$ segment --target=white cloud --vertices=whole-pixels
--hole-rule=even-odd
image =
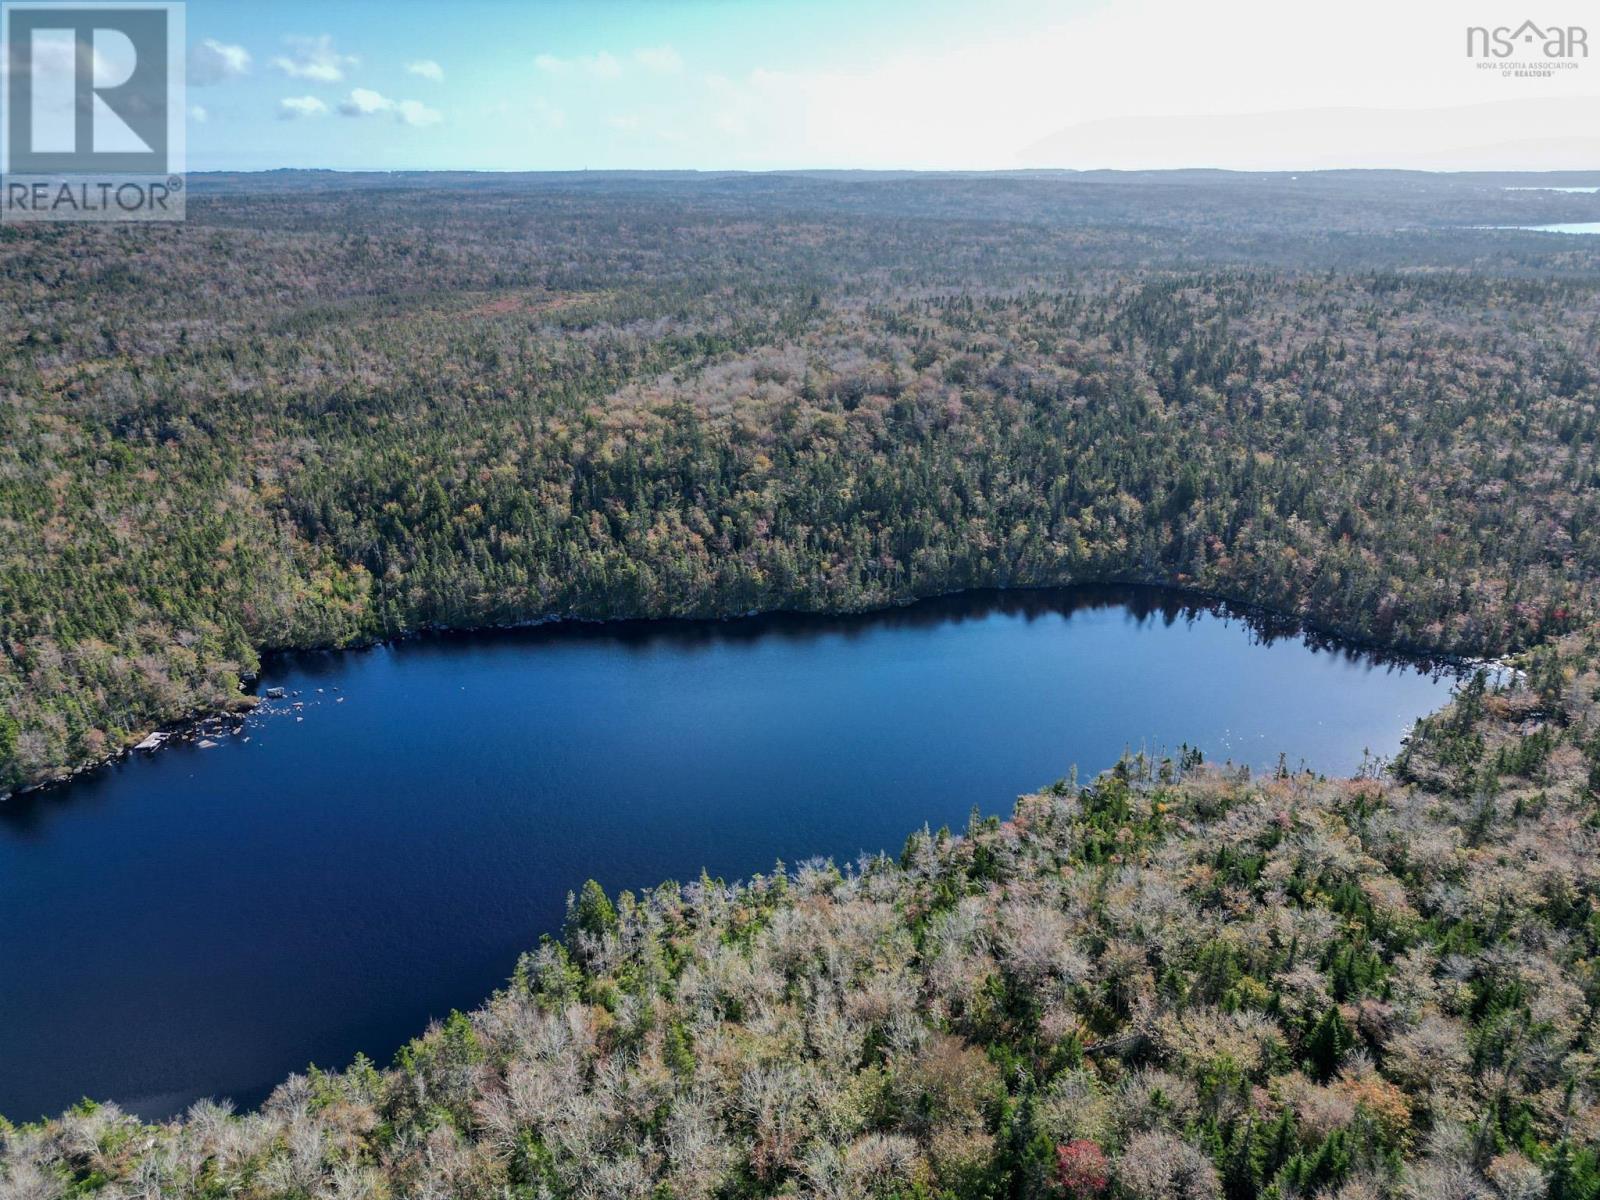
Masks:
[[[373,90],[364,88],[355,88],[349,93],[348,97],[339,103],[339,110],[343,115],[357,117],[371,115],[391,111],[394,107],[394,101]]]
[[[354,88],[339,105],[340,114],[350,117],[364,117],[391,113],[400,123],[417,128],[432,126],[443,120],[442,113],[415,99],[395,100],[371,89]]]
[[[331,83],[343,81],[347,69],[358,65],[359,60],[356,56],[341,54],[334,47],[331,35],[324,34],[317,37],[290,37],[285,39],[292,53],[273,57],[272,66],[292,78]]]
[[[548,74],[559,76],[582,74],[597,80],[611,80],[620,77],[623,72],[623,63],[613,55],[604,50],[595,54],[566,59],[545,53],[538,54],[533,61],[537,69]]]
[[[400,100],[395,106],[396,115],[401,122],[409,126],[421,128],[439,124],[443,118],[442,113],[414,99]]]
[[[284,98],[279,102],[278,113],[279,119],[293,119],[325,115],[329,110],[325,102],[315,96],[308,95],[304,96]]]
[[[70,81],[76,77],[80,51],[68,30],[40,30],[19,72],[43,79]],[[97,39],[90,55],[89,69],[95,79],[127,78],[134,68],[134,50],[125,35],[117,39]],[[0,54],[0,78],[9,73],[8,57]],[[69,85],[66,106],[70,109],[72,103]],[[51,93],[60,94],[53,87]]]
[[[40,31],[42,36],[35,37],[25,61],[21,64],[19,73],[30,73],[36,78],[66,81],[74,79],[77,67],[75,44],[70,35],[51,30],[56,36],[44,35],[46,31]],[[9,74],[9,56],[0,56],[0,73]],[[94,74],[100,78],[103,64],[97,55],[93,65]],[[46,94],[53,98],[62,94],[60,88],[49,88]],[[66,104],[70,109],[70,83],[66,89],[68,97]]]
[[[662,74],[675,74],[681,71],[684,65],[681,55],[669,44],[658,47],[647,47],[635,51],[633,57],[637,63],[648,70]]]
[[[435,82],[442,82],[444,78],[443,69],[439,63],[430,59],[422,59],[408,63],[405,68],[408,73]]]
[[[638,131],[641,123],[639,117],[633,114],[623,114],[607,118],[607,125],[618,132],[630,133]]]
[[[905,44],[858,67],[749,72],[735,84],[737,97],[717,104],[743,113],[769,157],[751,166],[786,160],[832,166],[970,168],[1044,164],[1034,148],[1064,129],[1090,129],[1100,122],[1345,108],[1407,110],[1508,101],[1527,96],[1560,96],[1592,103],[1594,83],[1588,67],[1555,73],[1549,80],[1510,80],[1479,67],[1465,55],[1464,27],[1474,21],[1457,0],[1350,0],[1332,22],[1315,8],[1285,8],[1279,0],[1230,0],[1219,7],[1186,0],[1120,0],[1115,4],[1062,6],[1027,32],[1000,31],[953,46]],[[1101,144],[1048,161],[1053,166],[1088,168],[1138,159],[1128,146],[1115,147],[1116,159],[1101,157]],[[1270,146],[1253,164],[1306,162],[1307,145]],[[1546,20],[1583,24],[1579,0],[1553,0]],[[1178,158],[1153,156],[1141,165],[1200,165],[1193,147]],[[1419,163],[1434,148],[1420,142],[1411,156]]]
[[[188,114],[191,120],[198,124],[203,124],[207,122],[209,118],[209,114],[206,108],[199,105],[191,105],[188,110]]]
[[[253,60],[250,54],[242,45],[222,43],[213,38],[206,38],[190,47],[188,58],[187,83],[193,86],[207,86],[248,74]]]

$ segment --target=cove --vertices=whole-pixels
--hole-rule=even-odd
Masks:
[[[1452,676],[1264,625],[1183,595],[1154,589],[1085,588],[967,595],[856,618],[777,616],[730,621],[563,625],[488,635],[436,636],[355,653],[284,656],[267,663],[259,688],[286,689],[214,746],[184,742],[0,807],[0,1113],[19,1121],[55,1112],[85,1095],[159,1118],[209,1095],[254,1105],[289,1071],[346,1064],[358,1050],[382,1062],[431,1018],[474,1006],[509,975],[518,953],[560,927],[566,894],[594,876],[612,892],[700,874],[733,878],[815,856],[899,851],[906,834],[925,823],[961,828],[972,808],[1007,814],[1013,798],[1077,769],[1087,779],[1130,749],[1173,752],[1186,742],[1216,761],[1352,773],[1367,752],[1392,756],[1413,720],[1447,701]]]

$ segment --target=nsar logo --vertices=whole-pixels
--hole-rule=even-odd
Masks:
[[[1467,29],[1467,53],[1469,57],[1504,59],[1514,56],[1536,56],[1555,59],[1588,57],[1588,30],[1581,26],[1565,26],[1552,24],[1542,28],[1528,19],[1518,27],[1504,26],[1493,27],[1475,26]]]

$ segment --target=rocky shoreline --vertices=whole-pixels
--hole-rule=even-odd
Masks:
[[[0,804],[14,797],[44,792],[65,786],[83,777],[127,759],[135,754],[152,754],[170,744],[198,741],[214,735],[237,733],[244,720],[261,702],[261,697],[242,692],[225,709],[196,710],[137,735],[131,735],[125,744],[112,753],[64,771],[47,779],[22,786],[8,792],[0,792]]]

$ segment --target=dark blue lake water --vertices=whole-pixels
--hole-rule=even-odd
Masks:
[[[1444,703],[1452,680],[1292,636],[1270,639],[1254,626],[1158,591],[1081,590],[970,596],[858,619],[766,618],[729,623],[561,627],[489,636],[434,638],[359,653],[291,657],[269,663],[260,685],[289,689],[212,749],[186,743],[130,760],[66,787],[0,803],[0,1113],[17,1120],[54,1112],[85,1094],[159,1117],[208,1094],[253,1104],[289,1070],[345,1064],[358,1049],[382,1061],[431,1018],[474,1005],[508,976],[518,953],[560,925],[566,894],[592,875],[613,891],[710,873],[733,878],[810,856],[892,851],[921,823],[963,825],[972,806],[1007,814],[1014,796],[1079,769],[1086,776],[1113,764],[1124,750],[1199,745],[1210,759],[1274,766],[1281,752],[1329,774],[1356,770],[1365,750],[1392,755],[1412,720]]]

